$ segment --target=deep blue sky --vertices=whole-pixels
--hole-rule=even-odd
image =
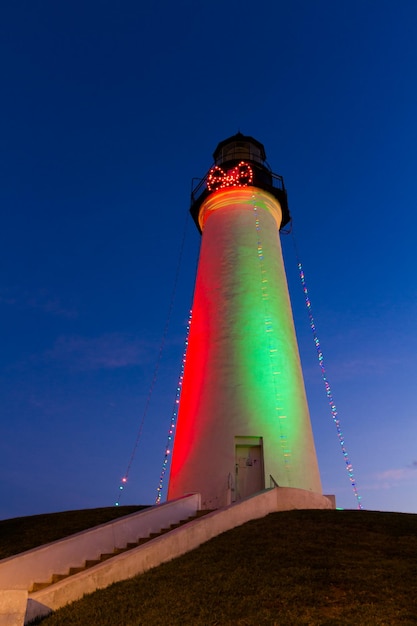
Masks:
[[[308,0],[243,2],[166,2],[109,1],[35,2],[16,0],[3,6],[0,17],[1,98],[0,363],[0,518],[114,504],[140,426],[168,312],[184,230],[187,226],[178,287],[158,376],[121,504],[154,502],[174,400],[200,238],[188,215],[191,177],[205,175],[218,142],[240,130],[264,143],[271,168],[285,178],[299,254],[304,266],[327,371],[364,508],[417,513],[417,352],[416,321],[417,4],[413,2]],[[324,491],[336,494],[339,506],[356,507],[324,390],[298,277],[292,237],[282,240]]]

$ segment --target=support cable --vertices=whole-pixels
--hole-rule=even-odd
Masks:
[[[168,471],[169,461],[172,454],[179,411],[182,388],[189,341],[189,337],[192,321],[192,308],[190,308],[189,313],[182,357],[173,408],[171,414],[170,425],[168,431],[167,440],[164,453],[164,457],[158,485],[156,492],[155,504],[160,504],[164,487],[164,483],[166,472]],[[195,262],[194,281],[193,280],[195,286],[198,267],[198,254]]]
[[[350,460],[346,449],[344,436],[341,427],[340,421],[329,382],[327,376],[324,364],[323,352],[320,343],[312,311],[312,307],[306,282],[303,267],[300,261],[293,232],[292,234],[299,274],[303,290],[311,328],[316,349],[322,377],[324,383],[329,405],[331,410],[332,418],[336,427],[337,434],[345,462],[346,470],[348,474],[352,489],[357,502],[357,508],[361,510],[363,508],[361,502],[361,497],[358,492],[352,464]]]
[[[168,431],[167,440],[164,453],[164,457],[159,480],[156,492],[155,504],[160,504],[164,487],[164,481],[166,473],[168,470],[169,462],[173,449],[175,437],[175,431],[177,424],[178,415],[186,361],[188,348],[188,341],[192,320],[192,307],[190,307],[189,312],[183,351],[178,380],[176,390],[173,408],[171,414],[170,425]],[[194,279],[193,284],[196,285],[196,278],[198,270],[198,261],[199,255],[198,253],[195,260],[194,275]]]
[[[190,310],[187,327],[183,353],[179,376],[176,391],[173,409],[172,409],[170,426],[168,432],[166,447],[158,485],[156,492],[155,504],[159,504],[161,501],[165,475],[168,468],[169,459],[171,455],[173,447],[175,435],[175,431],[177,420],[184,373],[188,344],[188,338],[190,330],[192,317],[192,311]]]
[[[122,495],[129,477],[131,467],[134,461],[141,438],[144,424],[149,408],[155,385],[158,375],[172,314],[182,262],[188,224],[189,218],[188,210],[184,223],[183,233],[179,253],[174,281],[165,324],[162,335],[150,385],[144,407],[136,438],[125,473],[120,482],[118,496],[114,506],[119,506]]]

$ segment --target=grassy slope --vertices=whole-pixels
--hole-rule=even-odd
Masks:
[[[360,511],[291,511],[272,514],[261,520],[255,520],[211,540],[196,550],[133,579],[113,585],[64,608],[42,621],[42,626],[93,626],[190,625],[194,626],[223,625],[333,625],[375,626],[380,625],[417,624],[417,515]]]
[[[121,506],[75,511],[70,511],[3,520],[0,521],[0,560],[5,558],[50,542],[100,524],[137,511],[146,507],[140,506]]]

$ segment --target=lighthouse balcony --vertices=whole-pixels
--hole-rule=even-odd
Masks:
[[[283,177],[270,171],[266,166],[253,161],[244,161],[235,159],[222,163],[221,167],[215,163],[202,179],[194,178],[192,182],[191,203],[190,212],[200,232],[201,231],[198,219],[200,208],[205,199],[217,191],[229,188],[239,188],[251,186],[256,187],[268,192],[277,199],[281,206],[282,216],[281,231],[291,220],[288,205],[287,194],[284,183]]]

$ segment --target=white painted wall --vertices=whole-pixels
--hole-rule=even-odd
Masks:
[[[235,449],[236,437],[261,437],[263,444],[265,488],[269,486],[269,474],[283,487],[292,487],[321,493],[321,483],[311,426],[278,231],[281,220],[281,208],[278,201],[268,193],[254,187],[226,189],[213,194],[206,199],[201,208],[203,232],[193,309],[171,468],[168,495],[169,500],[195,490],[202,493],[202,508],[216,508],[226,505],[234,497],[229,484],[234,481],[236,468]]]
[[[27,606],[28,591],[24,590],[0,590],[0,626],[22,626],[24,622]]]

